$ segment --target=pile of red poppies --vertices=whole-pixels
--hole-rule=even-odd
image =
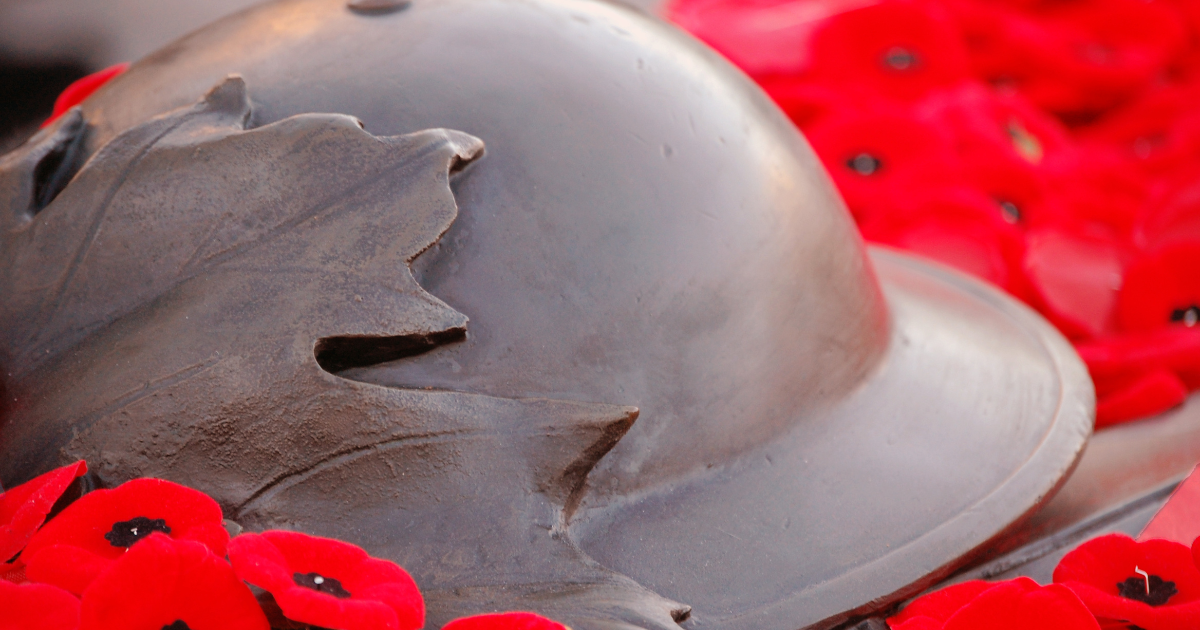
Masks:
[[[1193,630],[1200,625],[1200,538],[1190,548],[1180,543],[1163,540],[1139,542],[1118,533],[1091,539],[1065,556],[1054,571],[1052,585],[1042,587],[1026,577],[998,583],[971,581],[954,585],[918,598],[898,614],[887,620],[892,630],[1077,630],[1117,629],[1168,630]]]
[[[755,78],[803,131],[826,166],[867,239],[924,254],[991,281],[1036,308],[1073,341],[1091,370],[1098,392],[1098,427],[1175,407],[1200,384],[1200,184],[1200,36],[1200,4],[1192,0],[673,0],[666,10],[670,18],[717,49]]]
[[[283,530],[229,536],[218,503],[201,492],[158,479],[135,479],[110,490],[95,490],[75,500],[47,522],[46,518],[62,495],[87,470],[84,461],[49,472],[0,495],[0,557],[11,560],[0,564],[0,630],[267,630],[275,628],[326,628],[346,630],[417,630],[425,625],[424,601],[413,579],[397,564],[368,556],[363,549],[343,542]],[[567,630],[565,626],[530,613],[514,612],[475,616],[451,621],[442,630]]]

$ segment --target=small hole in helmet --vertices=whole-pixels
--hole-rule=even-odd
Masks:
[[[323,370],[334,374],[351,368],[368,366],[423,354],[440,346],[460,341],[466,338],[466,329],[453,328],[449,330],[423,335],[419,334],[395,336],[350,336],[328,337],[317,340],[314,350],[316,361]]]
[[[347,5],[350,10],[356,13],[367,15],[384,15],[404,10],[411,6],[411,0],[349,0]]]
[[[455,156],[452,161],[449,167],[449,175],[453,176],[461,172],[474,161],[474,158],[465,159],[460,156]]]
[[[55,136],[49,149],[36,164],[33,175],[33,193],[29,208],[30,215],[35,215],[47,207],[65,188],[81,168],[86,158],[83,146],[85,124],[82,116],[76,115],[63,123],[64,127]]]

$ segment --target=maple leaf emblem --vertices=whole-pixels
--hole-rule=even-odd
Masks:
[[[506,399],[474,394],[390,388],[339,378],[336,370],[408,356],[464,336],[468,318],[420,288],[407,265],[446,231],[457,214],[449,177],[483,154],[483,142],[464,133],[438,129],[391,137],[371,136],[349,115],[308,113],[250,129],[251,105],[241,78],[230,77],[196,104],[157,117],[116,137],[83,163],[87,124],[75,109],[0,163],[0,286],[0,356],[5,386],[0,431],[0,478],[13,483],[67,457],[86,458],[103,484],[149,475],[184,483],[214,496],[230,516],[249,528],[285,528],[344,539],[399,562],[413,574],[427,596],[431,624],[495,608],[533,609],[583,626],[668,628],[685,609],[590,561],[570,539],[567,523],[588,472],[628,429],[638,412],[630,407],[541,399]]]

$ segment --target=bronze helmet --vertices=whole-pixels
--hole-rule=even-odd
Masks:
[[[221,20],[149,56],[0,162],[0,358],[6,394],[0,433],[0,480],[15,484],[73,456],[87,458],[100,485],[147,474],[207,491],[246,529],[287,528],[346,539],[408,568],[426,595],[430,628],[459,615],[498,609],[529,609],[582,628],[826,628],[884,609],[983,553],[987,545],[1049,498],[1071,470],[1091,430],[1093,395],[1085,369],[1064,340],[1026,307],[959,273],[894,252],[867,249],[809,147],[781,113],[739,72],[689,36],[629,8],[585,0],[284,0]]]

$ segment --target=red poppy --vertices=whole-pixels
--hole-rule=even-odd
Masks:
[[[927,256],[989,281],[1018,295],[1027,294],[1027,282],[1021,267],[1024,245],[1021,231],[1005,219],[1005,208],[996,200],[974,190],[963,188],[947,188],[923,193],[915,191],[896,200],[892,212],[881,214],[859,225],[864,237],[869,240],[895,246]]]
[[[808,74],[815,81],[829,85],[863,85],[879,95],[901,100],[914,100],[937,88],[951,86],[969,79],[968,58],[959,31],[943,8],[935,3],[905,0],[885,0],[841,13],[828,19],[812,37],[811,50],[812,59]]]
[[[503,613],[480,615],[454,620],[444,626],[441,630],[570,630],[562,624],[529,612],[507,612]]]
[[[975,581],[960,583],[920,597],[896,615],[886,620],[891,630],[1036,630],[1099,630],[1099,625],[1077,596],[1068,589],[1054,585],[1042,587],[1029,578],[1021,577],[1006,582],[994,583]]]
[[[945,587],[918,597],[897,614],[887,619],[888,626],[893,630],[924,630],[928,628],[941,628],[952,615],[985,591],[995,587],[997,583],[978,580],[973,580]]]
[[[1177,327],[1143,333],[1133,333],[1076,343],[1076,349],[1087,364],[1091,373],[1097,382],[1108,381],[1118,385],[1142,375],[1162,369],[1168,370],[1178,375],[1189,389],[1200,388],[1200,374],[1197,374],[1196,362],[1200,352],[1200,330]]]
[[[995,89],[977,80],[960,83],[955,88],[933,91],[916,105],[917,116],[922,120],[945,127],[953,133],[959,153],[965,156],[990,157],[1000,155],[1027,165],[1038,164],[1069,149],[1072,141],[1063,125],[1019,95]]]
[[[867,111],[844,108],[840,114],[827,116],[805,132],[807,137],[824,164],[852,212],[860,222],[882,215],[896,213],[895,202],[905,197],[908,189],[923,186],[946,185],[960,178],[959,164],[954,153],[951,136],[944,129],[920,121],[905,111]]]
[[[1200,626],[1200,572],[1193,561],[1191,550],[1186,545],[1164,540],[1135,541],[1124,534],[1111,534],[1089,540],[1064,556],[1054,571],[1053,581],[1074,591],[1099,620],[1135,625],[1146,630],[1190,630]]]
[[[1117,296],[1121,285],[1125,263],[1129,255],[1116,239],[1086,234],[1082,228],[1071,229],[1047,227],[1033,230],[1027,233],[1024,266],[1036,299],[1035,306],[1069,338],[1082,340],[1113,332]]]
[[[756,77],[766,76],[797,75],[804,72],[811,64],[809,45],[813,32],[832,16],[864,4],[863,0],[676,0],[665,6],[664,15],[723,54],[746,72]]]
[[[1116,336],[1078,342],[1075,348],[1087,365],[1095,383],[1097,396],[1097,426],[1100,427],[1165,411],[1183,402],[1189,390],[1200,388],[1200,330],[1183,327],[1174,327],[1143,333],[1127,333]]]
[[[1054,190],[1060,216],[1051,218],[1057,223],[1084,226],[1090,223],[1101,225],[1120,238],[1130,240],[1139,212],[1147,197],[1150,183],[1146,175],[1133,166],[1114,148],[1107,146],[1081,148],[1077,146],[1048,157],[1039,169],[1046,177],[1050,188]]]
[[[1200,96],[1200,84],[1173,83],[1150,90],[1131,103],[1108,113],[1093,124],[1075,131],[1089,153],[1099,148],[1116,147],[1131,163],[1149,174],[1164,174],[1182,164],[1191,164],[1190,152],[1196,148],[1197,140],[1191,130],[1190,119],[1195,117],[1193,104]]]
[[[72,464],[56,469],[0,494],[0,562],[7,561],[19,553],[41,525],[55,503],[75,479],[87,472],[86,462],[79,461]],[[4,572],[4,565],[0,563],[0,572]]]
[[[1117,305],[1117,321],[1123,331],[1142,332],[1170,328],[1193,328],[1200,324],[1200,273],[1200,240],[1191,240],[1171,244],[1148,253],[1132,263],[1127,272]]]
[[[24,584],[20,585],[0,580],[0,630],[78,630],[80,621],[80,602],[76,597],[66,591],[50,585],[40,584]]]
[[[826,86],[801,80],[788,76],[772,76],[759,79],[760,85],[788,116],[795,125],[806,131],[812,128],[826,118],[844,113],[849,101],[854,98],[843,91]]]
[[[133,547],[91,583],[83,594],[80,630],[250,630],[269,630],[267,619],[253,594],[238,578],[228,563],[203,544],[180,540],[155,532]]]
[[[1155,79],[1182,51],[1185,33],[1177,13],[1166,7],[1134,0],[1096,0],[1085,3],[1040,3],[1035,12],[1015,9],[998,4],[960,0],[949,3],[965,33],[974,70],[991,82],[1012,86],[1039,106],[1054,113],[1070,116],[1093,114],[1120,103]]]
[[[1168,369],[1157,369],[1128,376],[1123,375],[1115,378],[1093,375],[1097,396],[1095,425],[1097,429],[1127,421],[1146,417],[1164,412],[1182,404],[1187,397],[1188,388],[1178,375]]]
[[[402,568],[391,562],[370,557],[362,548],[340,541],[284,531],[268,531],[261,534],[243,534],[233,539],[229,546],[230,559],[239,578],[269,591],[287,618],[303,623],[346,630],[415,630],[424,626],[424,604],[415,582]]]
[[[156,532],[167,534],[172,538],[200,542],[219,555],[224,556],[229,537],[224,527],[221,509],[215,501],[203,493],[168,481],[144,478],[130,481],[112,490],[98,490],[85,495],[62,512],[31,539],[23,556],[31,579],[56,585],[75,593],[81,593],[96,576],[137,542]]]
[[[1195,147],[1188,147],[1184,150],[1190,155],[1186,160],[1177,160],[1171,171],[1155,179],[1152,191],[1138,219],[1134,236],[1139,244],[1150,249],[1155,249],[1177,242],[1200,242],[1200,163],[1190,157],[1195,154],[1200,154],[1200,140]]]
[[[57,97],[50,117],[41,126],[46,127],[68,110],[82,102],[97,90],[109,81],[125,71],[129,67],[129,63],[121,63],[104,69],[77,80],[71,84]]]

